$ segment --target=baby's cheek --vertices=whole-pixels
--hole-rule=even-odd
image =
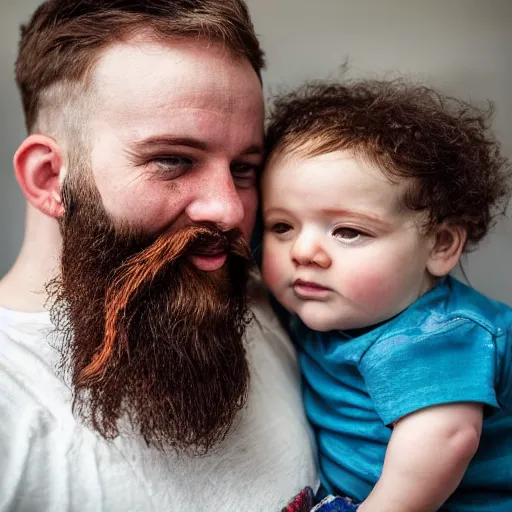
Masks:
[[[392,307],[397,291],[397,276],[382,271],[378,269],[370,269],[372,270],[354,272],[347,276],[345,282],[344,293],[351,301],[355,305],[368,314],[377,316]]]
[[[267,287],[271,290],[274,295],[279,298],[279,288],[284,275],[284,270],[280,261],[279,254],[268,247],[264,247],[262,261],[262,277]]]

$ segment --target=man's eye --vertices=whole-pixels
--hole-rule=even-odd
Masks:
[[[346,243],[353,243],[360,240],[365,234],[360,231],[354,228],[340,227],[342,228],[337,228],[333,230],[332,235],[336,238]]]
[[[161,172],[165,174],[169,178],[176,178],[178,177],[187,171],[192,167],[193,163],[192,159],[187,157],[177,156],[166,156],[164,157],[158,157],[153,159],[153,161]]]
[[[271,225],[271,231],[277,234],[283,234],[287,232],[292,229],[290,225],[286,223],[282,222],[278,222]]]
[[[236,186],[240,188],[248,188],[253,187],[256,183],[256,181],[258,166],[253,164],[245,163],[240,163],[231,165],[231,173],[235,182]]]

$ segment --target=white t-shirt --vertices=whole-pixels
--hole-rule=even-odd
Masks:
[[[303,413],[295,353],[263,296],[254,301],[255,318],[249,327],[247,351],[251,367],[251,381],[248,403],[231,435],[213,452],[200,458],[161,452],[149,447],[139,438],[121,436],[109,443],[76,420],[71,413],[71,392],[54,371],[58,355],[46,339],[52,330],[48,313],[23,313],[0,309],[0,511],[43,512],[78,511],[82,512],[177,511],[276,512],[304,487],[309,485],[316,489],[318,482],[315,468],[312,438]]]

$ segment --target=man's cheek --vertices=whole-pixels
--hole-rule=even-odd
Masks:
[[[105,209],[110,216],[119,224],[142,228],[146,232],[150,234],[157,233],[174,221],[178,213],[178,209],[173,205],[169,206],[168,200],[163,196],[161,192],[152,193],[145,189],[142,191],[133,191],[125,189],[122,192],[114,193],[110,190],[101,196]]]

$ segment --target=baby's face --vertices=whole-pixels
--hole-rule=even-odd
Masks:
[[[403,310],[434,285],[434,280],[427,270],[427,263],[434,241],[432,236],[423,235],[418,228],[422,215],[399,207],[405,186],[391,183],[378,168],[353,157],[350,152],[338,151],[309,158],[287,153],[274,155],[265,170],[262,183],[264,228],[263,251],[263,279],[279,301],[291,311],[297,313],[304,323],[313,329],[323,331],[338,329],[343,330],[366,327],[387,319]]]

